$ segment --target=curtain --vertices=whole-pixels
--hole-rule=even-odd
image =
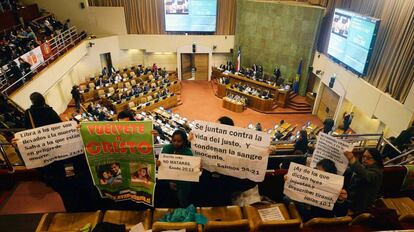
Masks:
[[[92,6],[122,7],[124,7],[126,22],[127,29],[129,34],[165,34],[164,28],[164,13],[163,0],[89,0],[89,5]]]
[[[89,6],[125,7],[124,8],[127,29],[129,34],[165,34],[165,25],[163,0],[89,0]],[[218,7],[217,16],[217,23],[216,34],[223,35],[234,35],[235,31],[236,5],[237,0],[218,0],[217,3]]]
[[[218,0],[217,5],[218,9],[217,18],[217,23],[216,34],[221,35],[234,35],[235,33],[236,17],[236,4],[237,0]]]
[[[370,67],[366,79],[370,84],[383,91],[388,93],[394,98],[403,103],[407,97],[414,81],[414,37],[414,0],[321,0],[323,6],[327,8],[325,16],[323,20],[318,41],[318,50],[326,54],[328,45],[333,14],[335,8],[340,8],[381,19],[381,21],[373,54],[372,54]]]

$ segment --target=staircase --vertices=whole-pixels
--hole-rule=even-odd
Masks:
[[[299,112],[297,113],[300,113],[308,114],[312,113],[312,107],[306,102],[305,97],[300,96],[292,91],[289,94],[289,100],[287,106],[287,107]]]

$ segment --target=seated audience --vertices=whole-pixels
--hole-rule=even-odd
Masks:
[[[324,125],[323,130],[324,133],[329,134],[332,130],[334,126],[334,119],[333,121],[332,116],[329,116],[324,120],[323,125]]]
[[[299,137],[296,141],[294,147],[294,153],[297,154],[305,154],[307,153],[309,148],[308,149],[308,144],[307,131],[305,130],[301,130],[299,134]]]

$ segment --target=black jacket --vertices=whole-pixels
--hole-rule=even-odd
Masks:
[[[34,127],[39,127],[56,123],[62,122],[58,114],[54,111],[52,107],[46,105],[43,107],[36,107],[32,106],[27,110],[25,111],[24,120],[25,124],[25,128],[29,129],[33,128],[29,115],[29,111],[31,115],[34,123]]]
[[[350,169],[353,173],[350,186],[348,191],[349,195],[348,200],[350,203],[350,207],[355,213],[359,213],[370,208],[376,199],[380,189],[382,183],[383,175],[383,169],[376,164],[370,166],[364,167],[358,160],[353,164],[349,165]]]

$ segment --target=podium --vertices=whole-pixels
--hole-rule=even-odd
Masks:
[[[240,113],[244,111],[244,107],[242,104],[238,104],[227,100],[225,99],[223,99],[223,103],[222,104],[223,108],[225,108],[231,111],[238,113]]]

